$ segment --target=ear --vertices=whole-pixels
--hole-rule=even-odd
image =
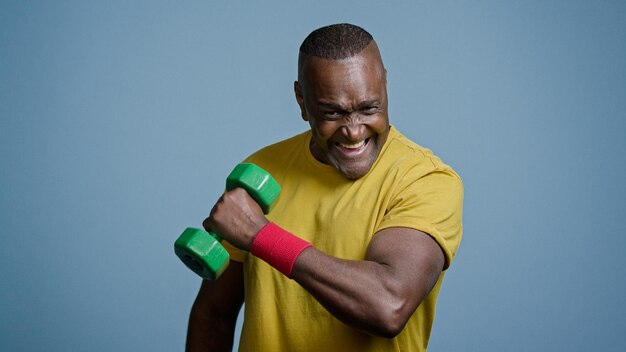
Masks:
[[[301,116],[304,121],[308,121],[308,118],[306,112],[303,94],[298,81],[294,81],[294,91],[297,103],[299,105],[301,112]]]

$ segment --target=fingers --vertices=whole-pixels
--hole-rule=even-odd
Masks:
[[[205,231],[210,232],[211,230],[210,221],[210,217],[207,217],[202,223],[202,225]]]
[[[229,192],[226,192],[221,196],[212,209],[208,217],[202,223],[203,227],[208,231],[213,231],[232,244],[240,248],[245,249],[249,247],[251,241],[258,232],[268,221],[265,217],[260,207],[248,194],[244,189],[236,188]]]
[[[212,221],[212,217],[218,204],[222,201],[224,194],[222,194],[214,206],[212,207],[208,217],[203,220],[202,225],[205,230],[205,231],[210,232],[212,231],[212,227],[211,225]]]

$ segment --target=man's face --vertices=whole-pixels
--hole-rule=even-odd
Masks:
[[[339,60],[326,60],[314,57],[308,59],[303,74],[304,80],[295,83],[296,98],[304,120],[309,122],[312,131],[311,152],[316,159],[323,163],[332,165],[348,179],[357,179],[363,176],[370,170],[387,138],[389,131],[386,84],[386,73],[376,45],[373,41],[366,49],[351,58]]]

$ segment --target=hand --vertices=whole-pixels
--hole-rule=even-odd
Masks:
[[[243,188],[236,188],[231,191],[223,194],[214,206],[208,218],[205,219],[203,223],[204,230],[216,232],[221,237],[236,247],[243,250],[249,251],[252,242],[259,231],[269,222],[265,217],[260,207],[249,195]]]

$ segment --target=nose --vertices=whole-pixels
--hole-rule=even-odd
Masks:
[[[361,140],[363,135],[365,131],[365,126],[356,119],[349,119],[341,128],[343,136],[349,141],[353,142],[357,142]]]

